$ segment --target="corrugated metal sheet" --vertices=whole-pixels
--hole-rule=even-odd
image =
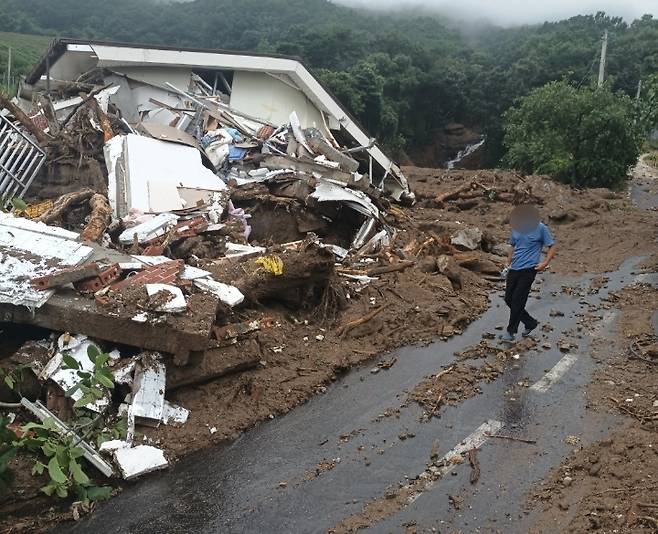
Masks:
[[[44,304],[53,293],[53,290],[41,291],[34,288],[30,282],[33,278],[46,275],[61,269],[82,263],[92,254],[93,249],[77,241],[78,234],[37,222],[0,213],[0,303],[5,303],[37,308]]]

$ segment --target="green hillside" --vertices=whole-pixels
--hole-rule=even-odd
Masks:
[[[607,69],[609,88],[634,98],[640,79],[646,88],[650,76],[658,71],[658,20],[649,15],[630,22],[602,13],[577,16],[562,21],[510,28],[458,26],[444,18],[413,10],[396,13],[374,12],[353,9],[325,0],[201,0],[159,3],[149,0],[0,0],[0,31],[45,35],[41,39],[10,34],[15,39],[27,39],[26,47],[17,47],[21,54],[17,72],[25,72],[52,35],[120,41],[276,53],[301,57],[368,130],[398,158],[434,164],[445,156],[443,136],[447,124],[458,122],[486,135],[488,166],[498,165],[503,152],[503,115],[517,99],[550,82],[565,79],[579,88],[596,82],[603,30],[609,33]],[[0,33],[0,76],[4,71],[3,58],[6,54]]]
[[[8,49],[12,48],[12,79],[17,80],[19,76],[24,74],[29,71],[47,48],[52,40],[52,37],[0,32],[0,84],[6,85],[6,75],[7,69]]]

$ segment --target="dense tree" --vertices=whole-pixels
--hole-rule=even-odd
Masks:
[[[596,77],[602,32],[607,29],[610,35],[608,70],[610,87],[634,97],[639,80],[658,72],[658,21],[648,15],[629,24],[619,18],[599,13],[546,24],[503,29],[487,26],[455,28],[449,20],[426,13],[377,13],[352,9],[323,0],[196,0],[192,2],[156,4],[149,0],[0,0],[0,30],[185,46],[268,52],[297,56],[307,63],[363,124],[398,157],[434,145],[448,122],[461,122],[486,135],[490,165],[497,164],[504,153],[502,115],[519,98],[551,81],[566,79],[578,86],[589,85]],[[4,70],[0,52],[0,73]]]
[[[565,81],[550,83],[533,91],[505,114],[505,145],[508,150],[506,158],[509,164],[523,172],[548,174],[564,182],[580,187],[613,187],[620,184],[625,179],[629,169],[637,160],[642,142],[641,128],[634,119],[634,102],[628,95],[620,92],[614,93],[606,86],[601,87],[587,86],[578,88]]]

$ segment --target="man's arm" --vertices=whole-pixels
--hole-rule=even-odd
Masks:
[[[513,257],[515,249],[516,248],[512,245],[510,245],[508,253],[508,260],[507,265],[509,268],[512,264]]]
[[[548,268],[552,260],[556,254],[556,246],[552,244],[549,248],[547,252],[546,257],[543,262],[539,263],[535,268],[536,270],[541,272]]]

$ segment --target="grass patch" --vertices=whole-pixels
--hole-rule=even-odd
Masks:
[[[29,72],[47,49],[54,37],[34,35],[0,32],[0,89],[9,92],[13,92],[18,82],[19,78]],[[8,49],[12,48],[12,79],[9,87],[7,87],[7,75]]]

